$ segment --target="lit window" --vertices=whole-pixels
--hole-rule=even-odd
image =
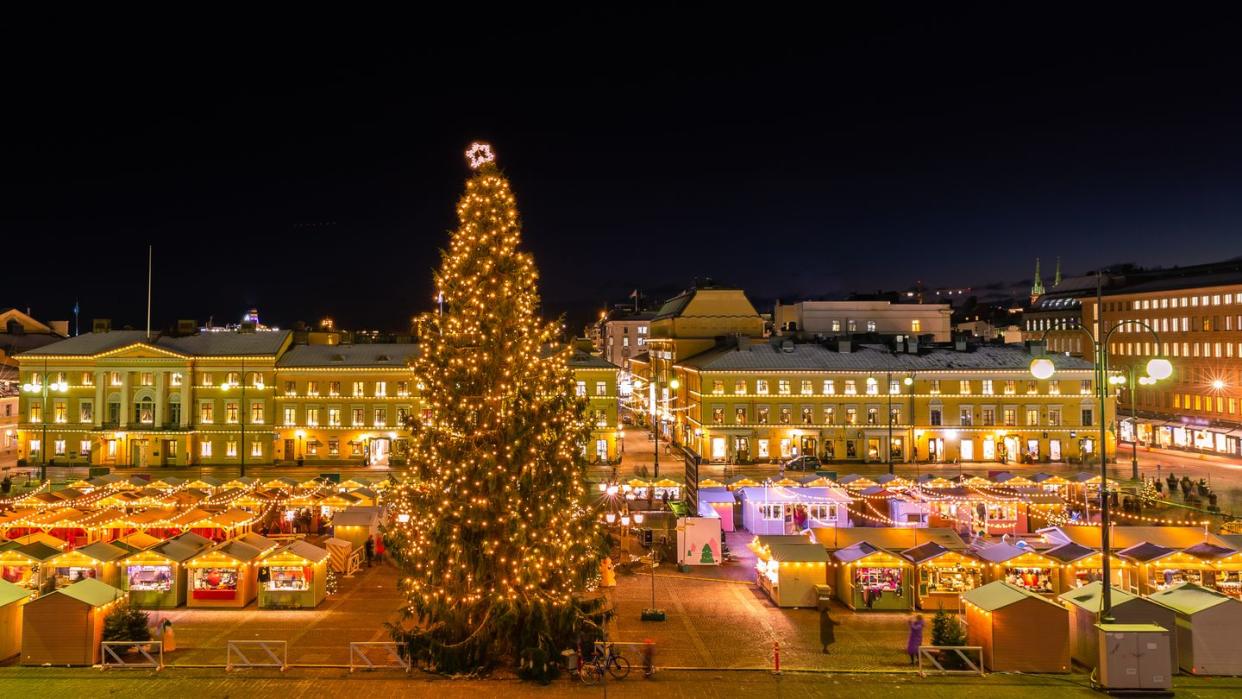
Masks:
[[[801,395],[808,396],[813,394],[813,382],[810,380],[801,380],[800,385],[800,391]]]
[[[239,417],[238,413],[239,411],[239,405],[235,402],[225,402],[226,422],[228,424],[237,424]]]
[[[607,382],[603,381],[597,381],[595,384],[595,396],[607,396]],[[715,382],[719,385],[721,393],[723,391],[723,382]]]
[[[210,441],[204,441],[200,443],[200,457],[211,457],[213,454],[213,443]]]
[[[327,412],[328,426],[337,427],[341,425],[341,410],[338,408],[328,408]]]
[[[791,395],[791,382],[786,379],[778,380],[778,391],[779,395]]]
[[[734,391],[736,395],[747,395],[747,382],[744,380],[736,380],[735,383],[735,389]]]
[[[585,397],[587,394],[586,381],[576,381],[575,388],[575,395],[579,397]],[[357,393],[354,395],[358,395]]]
[[[374,409],[373,418],[374,416],[373,426],[378,427],[382,427],[386,425],[387,419],[387,409],[382,407]]]
[[[355,397],[363,397],[365,394],[365,386],[364,382],[359,381],[355,381],[353,384],[352,395]]]
[[[756,379],[756,394],[761,395],[768,395],[768,381],[765,379]]]
[[[911,321],[911,331],[915,333],[921,332],[921,320],[916,319]]]
[[[255,402],[251,404],[251,424],[263,424],[265,420],[264,405],[262,402]]]
[[[379,381],[375,383],[375,397],[386,397],[387,393],[387,382]]]
[[[170,375],[170,386],[174,387],[178,387],[182,386],[183,382],[183,375],[179,372],[175,372]]]
[[[292,426],[296,425],[296,418],[297,410],[295,406],[286,406],[283,411],[284,413],[284,425],[288,426]]]
[[[237,443],[234,441],[227,441],[226,444],[226,457],[236,457],[238,453],[237,448]]]
[[[319,407],[308,407],[306,410],[306,424],[313,427],[319,425]]]
[[[84,386],[94,386],[94,377],[92,373],[88,372],[83,372],[81,379],[81,384]]]
[[[251,457],[263,457],[263,447],[262,442],[255,440],[251,445]]]
[[[823,395],[835,395],[835,384],[834,380],[828,379],[823,381],[822,389]]]
[[[212,403],[202,403],[200,406],[200,424],[213,424],[213,419],[214,407]]]

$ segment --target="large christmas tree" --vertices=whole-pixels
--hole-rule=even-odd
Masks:
[[[414,365],[425,412],[412,427],[411,476],[394,489],[392,504],[398,516],[386,535],[402,573],[407,622],[392,629],[416,659],[443,673],[477,672],[499,663],[538,664],[549,660],[593,623],[577,596],[597,574],[601,534],[597,513],[589,505],[581,447],[589,433],[582,400],[576,397],[565,346],[557,349],[558,327],[538,317],[537,271],[531,256],[519,250],[521,228],[514,196],[486,144],[474,144],[468,154],[474,172],[456,209],[460,221],[434,280],[441,296],[440,308],[420,319],[420,351]]]

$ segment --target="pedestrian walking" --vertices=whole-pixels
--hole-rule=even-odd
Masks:
[[[820,640],[823,654],[829,654],[829,646],[835,642],[835,627],[837,623],[831,618],[829,609],[826,607],[820,610],[819,623],[820,621]]]
[[[371,567],[374,555],[374,541],[368,536],[364,543],[365,561],[367,567]]]
[[[381,533],[377,533],[374,537],[375,541],[375,553],[376,559],[381,565],[384,560],[385,549],[383,541],[383,537]]]
[[[909,630],[909,634],[906,649],[911,665],[916,665],[919,651],[919,647],[923,644],[923,635],[925,622],[921,614],[913,614],[908,622]]]

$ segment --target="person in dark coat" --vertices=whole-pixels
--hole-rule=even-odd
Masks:
[[[820,628],[820,639],[823,654],[829,654],[829,646],[835,642],[835,626],[838,624],[831,618],[829,609],[825,608],[820,610],[819,618]]]
[[[919,648],[923,643],[924,620],[921,614],[913,614],[908,623],[910,629],[906,648],[907,653],[910,658],[910,664],[913,665],[917,663]]]
[[[367,567],[371,566],[374,554],[374,541],[368,536],[364,543],[365,560]]]

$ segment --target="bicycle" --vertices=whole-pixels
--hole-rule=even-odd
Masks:
[[[589,661],[585,662],[579,669],[579,678],[585,685],[593,685],[603,680],[606,672],[617,680],[623,679],[629,674],[630,668],[629,662],[619,654],[609,649],[605,655],[597,655]]]

